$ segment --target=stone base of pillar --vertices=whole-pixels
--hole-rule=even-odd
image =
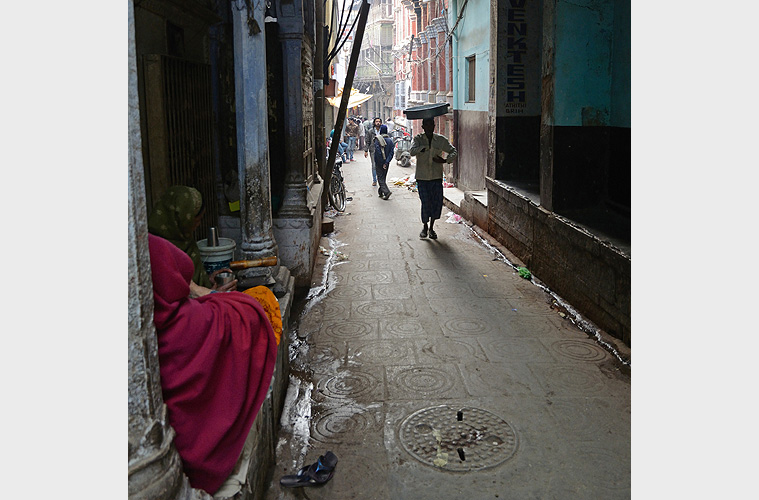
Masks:
[[[324,182],[312,184],[308,194],[309,217],[283,217],[279,214],[273,218],[273,232],[278,245],[280,263],[288,268],[295,279],[295,289],[306,289],[310,287],[312,274],[321,236],[321,216],[322,212],[321,197],[324,186]]]
[[[246,269],[237,272],[238,286],[238,290],[245,290],[257,286],[268,286],[270,287],[276,283],[275,275],[282,266],[278,266],[255,268]]]

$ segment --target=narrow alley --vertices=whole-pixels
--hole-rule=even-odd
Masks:
[[[370,161],[357,153],[357,160],[342,167],[350,200],[344,213],[334,217],[334,231],[321,239],[322,252],[315,268],[311,291],[290,329],[290,383],[282,416],[275,466],[266,500],[303,498],[320,499],[552,499],[630,498],[631,415],[630,370],[615,351],[607,349],[560,314],[546,290],[522,277],[465,223],[450,223],[445,214],[435,225],[439,240],[420,239],[418,193],[389,181],[413,174],[414,167],[402,168],[392,161],[387,179],[393,193],[389,200],[380,199],[371,183]],[[333,479],[322,486],[287,489],[278,480],[313,462],[330,450],[339,458]]]

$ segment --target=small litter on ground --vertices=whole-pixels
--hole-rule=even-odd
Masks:
[[[408,176],[391,178],[389,181],[390,184],[398,186],[403,186],[414,192],[417,192],[416,181],[414,174]]]
[[[523,267],[519,267],[517,270],[520,276],[525,279],[531,279],[531,273],[527,268]]]
[[[448,223],[454,223],[454,224],[458,223],[462,223],[463,219],[460,215],[456,214],[453,212],[448,212],[446,221]]]

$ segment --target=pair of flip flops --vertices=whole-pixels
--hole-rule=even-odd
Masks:
[[[323,484],[330,480],[334,474],[334,470],[338,460],[337,456],[329,450],[325,455],[323,455],[314,463],[300,469],[297,474],[284,476],[279,480],[282,487],[292,487],[315,486]]]

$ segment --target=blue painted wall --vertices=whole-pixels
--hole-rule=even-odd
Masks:
[[[453,77],[457,79],[457,91],[454,96],[454,109],[473,111],[488,111],[489,86],[490,46],[490,2],[486,0],[469,0],[464,11],[463,16],[455,32],[457,53],[455,53],[457,73]],[[466,58],[476,55],[476,74],[475,78],[476,94],[475,102],[466,102],[467,96],[466,90],[467,66]],[[457,16],[455,9],[451,8],[451,15],[448,20],[449,26],[453,27],[456,22]],[[457,4],[459,10],[463,5],[463,0],[456,2],[450,2],[452,7]]]
[[[558,0],[556,4],[555,104],[554,109],[554,126],[613,126],[630,127],[630,0]]]
[[[631,128],[631,0],[616,0],[614,4],[614,31],[612,47],[612,63],[611,109],[610,126]]]

